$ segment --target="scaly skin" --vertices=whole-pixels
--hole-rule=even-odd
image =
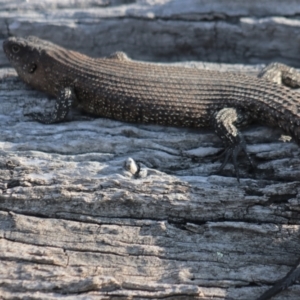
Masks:
[[[100,116],[130,122],[139,122],[182,127],[200,127],[213,126],[215,114],[224,108],[230,108],[237,109],[241,115],[245,112],[250,113],[254,121],[263,121],[267,125],[279,126],[298,141],[300,140],[300,94],[268,80],[238,74],[189,68],[142,63],[128,59],[125,54],[119,53],[108,58],[91,58],[77,52],[71,51],[34,37],[26,38],[9,38],[3,43],[4,50],[8,58],[22,80],[35,88],[58,98],[63,89],[68,88],[74,89],[78,106],[87,112]],[[20,51],[14,54],[12,47],[20,47]]]

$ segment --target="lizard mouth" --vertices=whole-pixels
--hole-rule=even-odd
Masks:
[[[8,41],[6,40],[4,40],[3,43],[3,51],[5,52],[6,56],[8,56],[7,45],[8,45]]]

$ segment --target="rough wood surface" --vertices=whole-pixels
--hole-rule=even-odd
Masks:
[[[232,166],[228,165],[222,175],[213,175],[220,163],[212,161],[212,157],[223,145],[211,130],[193,130],[131,124],[86,116],[74,111],[66,123],[45,126],[32,121],[23,114],[33,110],[51,109],[54,103],[43,94],[29,88],[19,81],[12,69],[1,68],[0,75],[0,298],[11,299],[221,299],[249,300],[254,299],[288,272],[300,255],[300,198],[300,148],[292,142],[284,142],[280,131],[255,125],[243,131],[251,155],[257,163],[257,172],[250,172],[245,156],[240,158],[242,182],[237,184]],[[164,27],[166,39],[157,38],[162,45],[169,35],[169,27],[183,37],[182,26],[203,26],[203,22],[185,21],[188,15],[178,13],[182,5],[177,1],[146,1],[120,6],[118,1],[104,9],[95,7],[89,10],[85,8],[67,9],[67,1],[47,12],[39,10],[40,1],[23,2],[22,13],[12,7],[17,1],[2,1],[1,22],[6,22],[10,32],[21,35],[31,33],[57,41],[64,38],[64,45],[97,54],[123,49],[121,45],[135,50],[134,58],[143,57],[154,60],[158,54],[140,47],[141,32],[145,33],[144,42],[156,27],[158,36],[162,36]],[[249,73],[254,75],[261,66],[226,65],[190,62],[187,66]],[[279,300],[295,300],[300,298],[300,285],[296,284],[273,299]],[[123,167],[131,158],[142,163],[142,177],[137,179]],[[123,36],[127,31],[126,22],[140,28],[143,21],[152,26],[131,33],[134,42],[119,40],[123,28]],[[138,18],[128,17],[129,8],[136,13],[151,10],[155,18]],[[91,29],[103,31],[103,38],[110,35],[109,48],[95,36],[87,43],[94,33]],[[273,45],[275,50],[279,43],[296,53],[296,36],[287,45],[280,39]],[[292,22],[288,33],[298,32],[298,21],[281,17],[287,22]],[[237,15],[251,15],[245,6],[236,6]],[[216,1],[213,11],[221,10],[223,1]],[[123,18],[109,15],[126,9]],[[263,61],[267,44],[257,61]],[[158,14],[175,17],[173,22]],[[78,22],[77,16],[85,17],[85,23]],[[289,16],[288,6],[280,12]],[[210,15],[209,6],[201,7]],[[225,59],[234,54],[227,50]],[[111,31],[106,33],[108,24],[112,24]],[[88,1],[99,5],[105,1]],[[258,15],[257,24],[264,21]],[[190,44],[194,37],[186,36]],[[62,14],[70,16],[62,21]],[[256,44],[254,40],[242,42]],[[284,52],[292,60],[296,58]],[[188,18],[196,18],[194,13]],[[50,18],[43,19],[46,13]]]
[[[300,12],[299,0],[253,0],[248,2],[237,0],[215,0],[211,1],[203,0],[147,0],[133,1],[111,0],[78,0],[50,1],[0,0],[0,39],[8,34],[21,35],[35,35],[94,56],[108,55],[115,51],[124,51],[136,59],[152,61],[173,61],[198,60],[215,62],[246,63],[268,63],[276,60],[300,67],[299,53],[300,35],[300,21],[298,17]],[[0,59],[0,65],[7,63],[2,53]]]
[[[129,124],[103,119],[94,119],[74,113],[69,123],[45,126],[32,121],[22,115],[28,111],[53,105],[44,95],[28,88],[16,78],[12,69],[2,69],[0,117],[1,129],[1,152],[0,156],[1,176],[0,218],[1,222],[1,273],[0,289],[5,299],[30,296],[34,299],[52,299],[59,296],[63,299],[82,298],[96,299],[115,296],[140,298],[179,297],[197,299],[253,299],[287,272],[298,258],[300,245],[299,234],[300,223],[299,204],[299,147],[292,143],[278,141],[281,132],[267,128],[254,126],[244,132],[249,150],[258,163],[256,174],[248,174],[246,159],[241,158],[243,180],[238,185],[231,166],[227,166],[223,176],[211,175],[220,163],[212,163],[210,155],[220,149],[221,143],[212,132]],[[130,157],[142,162],[143,177],[137,179],[124,169],[124,162]],[[297,299],[300,294],[300,286],[296,285],[281,295],[289,295],[289,299]]]

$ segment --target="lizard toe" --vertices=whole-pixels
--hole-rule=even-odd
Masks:
[[[238,163],[238,155],[242,152],[244,152],[249,162],[252,169],[255,169],[255,165],[252,160],[250,156],[246,150],[246,147],[244,143],[240,143],[228,146],[224,149],[222,153],[213,159],[214,163],[217,160],[224,158],[223,161],[218,169],[216,173],[218,174],[223,171],[223,170],[227,164],[231,161],[234,167],[236,177],[238,182],[240,181],[240,175]]]

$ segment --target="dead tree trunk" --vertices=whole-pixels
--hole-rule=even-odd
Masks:
[[[194,130],[125,123],[86,116],[74,111],[68,122],[52,125],[42,125],[23,115],[29,111],[51,109],[53,103],[43,94],[31,89],[21,83],[0,52],[0,126],[0,298],[7,299],[221,299],[251,300],[256,298],[289,271],[300,255],[300,199],[300,170],[299,147],[293,142],[284,142],[279,130],[254,125],[243,131],[251,155],[257,164],[257,170],[250,172],[246,158],[240,156],[241,184],[237,183],[232,165],[228,165],[221,174],[215,174],[221,162],[212,163],[212,156],[222,148],[221,142],[211,130]],[[284,6],[279,1],[251,1],[252,6],[231,0],[225,5],[223,1],[198,1],[122,1],[110,1],[75,1],[76,8],[67,1],[46,1],[0,1],[0,17],[2,37],[12,34],[21,35],[33,34],[94,56],[105,55],[117,50],[125,50],[132,58],[155,61],[196,60],[237,63],[266,63],[276,59],[299,67],[299,49],[300,23],[292,14],[299,14],[300,7],[292,1],[286,1]],[[185,62],[186,67],[210,68],[255,74],[260,66],[255,66]],[[141,163],[143,176],[137,179],[123,167],[130,157]],[[300,285],[296,284],[275,298],[295,300],[300,298]]]

